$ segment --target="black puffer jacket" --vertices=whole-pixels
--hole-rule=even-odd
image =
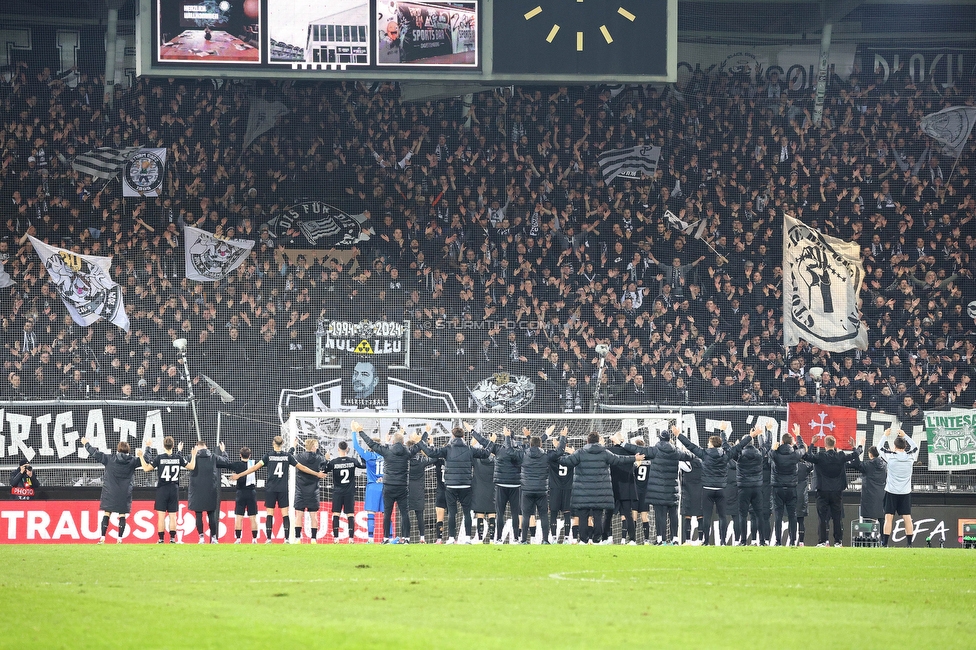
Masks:
[[[847,489],[847,482],[845,466],[857,459],[857,454],[852,452],[848,453],[834,449],[823,450],[818,453],[811,449],[804,455],[802,459],[815,465],[815,477],[818,491],[830,491],[839,492]]]
[[[433,464],[437,461],[424,457],[412,457],[409,462],[409,486],[408,497],[409,509],[414,511],[423,509],[426,493],[425,485],[426,469],[429,465]]]
[[[860,516],[867,519],[884,519],[884,497],[887,474],[887,462],[881,456],[863,461],[856,459],[851,465],[863,475],[861,487],[860,504]]]
[[[619,465],[611,467],[611,478],[615,501],[636,501],[638,497],[635,472],[633,467]],[[621,445],[614,445],[609,448],[612,453],[619,455],[626,455],[627,451]]]
[[[455,437],[447,445],[437,448],[430,448],[424,439],[418,445],[430,458],[443,458],[445,462],[445,484],[447,488],[470,487],[472,483],[473,461],[477,458],[489,458],[490,452],[484,448],[473,448],[462,439]],[[389,464],[387,464],[387,472],[389,472]]]
[[[737,463],[736,483],[738,488],[763,487],[763,474],[764,454],[762,450],[752,443],[752,437],[746,434],[732,447],[731,452],[732,457]]]
[[[226,455],[215,456],[209,449],[202,449],[197,453],[194,468],[189,472],[188,491],[188,509],[195,512],[212,512],[220,508],[220,477],[219,468],[226,467],[230,464]]]
[[[83,446],[91,458],[105,466],[99,507],[102,511],[119,514],[126,514],[130,512],[132,500],[133,476],[136,468],[141,466],[141,462],[137,457],[130,454],[114,453],[105,453],[87,443]]]
[[[710,488],[725,488],[729,462],[731,461],[730,448],[726,441],[721,448],[708,447],[704,449],[694,444],[685,435],[679,435],[679,441],[693,454],[702,460],[702,486]]]
[[[563,455],[559,460],[559,464],[575,468],[573,481],[572,504],[573,509],[610,509],[614,507],[614,502],[609,467],[616,464],[631,465],[635,462],[634,456],[617,456],[598,443],[588,444],[571,455]]]
[[[323,454],[317,450],[313,452],[309,451],[301,451],[295,455],[297,462],[314,471],[321,471],[327,462]],[[320,483],[321,479],[303,472],[296,470],[295,477],[296,485],[300,488],[310,489],[317,487]]]
[[[782,444],[768,454],[771,471],[771,486],[776,487],[796,487],[798,482],[797,468],[803,454],[798,450],[803,448],[795,448],[791,445]]]
[[[530,447],[525,450],[518,450],[521,467],[521,488],[523,493],[544,494],[548,492],[549,482],[549,465],[551,461],[558,460],[563,454],[566,443],[566,437],[560,437],[556,448],[547,452],[538,447]]]
[[[682,461],[691,461],[694,457],[689,451],[679,450],[670,442],[663,440],[651,447],[638,447],[629,443],[622,445],[624,449],[630,453],[643,454],[651,461],[649,470],[645,500],[649,504],[655,505],[676,506],[679,500],[678,463]]]
[[[379,443],[373,440],[364,431],[360,431],[360,438],[371,450],[384,458],[384,465],[383,484],[393,487],[407,487],[409,483],[409,460],[421,450],[420,443],[409,448],[402,443],[396,443],[389,445]]]
[[[511,436],[504,436],[503,442],[493,442],[476,432],[472,432],[472,436],[486,449],[495,456],[493,476],[493,484],[510,487],[520,485],[521,475],[519,463],[518,450],[513,443]]]

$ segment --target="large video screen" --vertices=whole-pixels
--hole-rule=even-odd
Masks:
[[[376,31],[377,35],[377,66],[390,66],[478,67],[479,63],[478,30],[478,3],[473,1],[467,2],[446,2],[434,1],[426,2],[399,0],[378,0],[377,5]]]
[[[650,83],[677,79],[677,0],[406,0],[138,0],[137,74],[162,77],[190,77],[320,79],[506,85],[513,83]]]
[[[342,70],[350,66],[369,66],[371,56],[371,37],[369,0],[268,0],[269,64],[291,64],[293,68],[317,67]]]
[[[218,64],[260,64],[261,55],[260,0],[158,0],[157,58],[161,62],[172,62]]]

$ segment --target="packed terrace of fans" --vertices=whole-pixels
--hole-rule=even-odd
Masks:
[[[821,401],[897,413],[907,423],[920,422],[922,410],[976,403],[973,370],[976,328],[967,306],[976,297],[971,142],[958,162],[940,156],[917,128],[920,116],[976,98],[976,78],[958,79],[954,88],[914,84],[902,69],[885,81],[871,71],[831,80],[822,126],[812,126],[813,93],[789,91],[779,78],[697,74],[680,87],[503,88],[476,94],[470,107],[459,98],[402,104],[394,84],[227,82],[140,79],[102,110],[100,80],[83,75],[76,89],[67,87],[44,71],[21,67],[1,86],[0,255],[14,284],[2,290],[2,399],[180,399],[185,391],[170,344],[178,336],[190,339],[191,366],[246,394],[267,390],[267,376],[313,369],[316,325],[323,318],[412,320],[411,371],[466,401],[469,387],[498,371],[527,376],[537,385],[533,410],[584,411],[592,406],[600,341],[610,345],[600,398],[613,403],[775,404],[816,398],[809,368],[823,366]],[[782,346],[782,216],[785,210],[830,235],[860,243],[866,272],[862,311],[871,338],[868,351],[829,354],[803,344],[789,351]],[[123,286],[132,329],[76,326],[44,276],[26,234],[80,253],[114,256],[112,275]],[[297,230],[274,239],[261,225],[297,200],[315,198],[356,214],[368,212],[374,234],[338,263],[330,251],[299,250]],[[169,159],[161,198],[122,199],[118,180],[105,185],[70,169],[71,157],[99,146],[166,146]],[[257,242],[249,261],[221,283],[198,284],[183,278],[183,224]],[[595,158],[603,151],[644,142],[664,150],[656,177],[604,182]],[[290,110],[272,130],[241,152],[251,95],[282,101]],[[666,209],[688,222],[706,218],[709,246],[668,226]]]

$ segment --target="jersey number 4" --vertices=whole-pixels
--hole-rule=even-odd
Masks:
[[[284,474],[284,463],[279,461],[276,465],[273,471],[274,476],[281,478],[283,478]]]

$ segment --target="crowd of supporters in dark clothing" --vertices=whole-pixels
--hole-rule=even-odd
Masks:
[[[766,404],[815,399],[810,367],[823,366],[821,401],[896,412],[909,424],[925,409],[974,405],[976,326],[967,306],[976,296],[972,141],[958,160],[944,158],[918,128],[920,116],[976,99],[974,78],[958,79],[952,88],[916,83],[901,69],[885,82],[871,70],[831,81],[821,127],[812,126],[813,94],[766,75],[697,73],[681,87],[502,88],[477,94],[469,106],[459,98],[410,103],[399,102],[396,84],[237,82],[140,79],[103,109],[99,79],[82,75],[75,89],[53,79],[49,71],[18,67],[0,89],[0,259],[14,284],[1,290],[2,399],[99,398],[182,398],[184,391],[170,343],[180,336],[190,340],[191,365],[245,391],[267,391],[267,375],[313,370],[316,325],[322,318],[412,320],[411,371],[467,400],[467,388],[499,371],[526,376],[535,384],[539,409],[587,411],[597,382],[598,343],[610,345],[600,398],[617,403],[697,403]],[[870,349],[833,355],[804,344],[788,350],[782,346],[782,216],[785,210],[827,234],[860,243],[866,274],[862,295]],[[112,276],[123,286],[132,329],[76,326],[47,280],[27,234],[79,253],[114,256]],[[355,214],[368,212],[373,235],[348,252],[305,250],[298,229],[274,237],[262,224],[305,197],[320,200]],[[166,175],[160,198],[122,198],[118,180],[106,184],[71,170],[70,159],[99,146],[168,148]],[[183,224],[257,242],[250,259],[219,284],[184,279]],[[596,159],[603,151],[645,143],[663,147],[656,176],[604,182]],[[290,110],[275,127],[242,152],[250,96],[282,101]],[[667,225],[666,209],[688,222],[706,218],[709,247]]]

